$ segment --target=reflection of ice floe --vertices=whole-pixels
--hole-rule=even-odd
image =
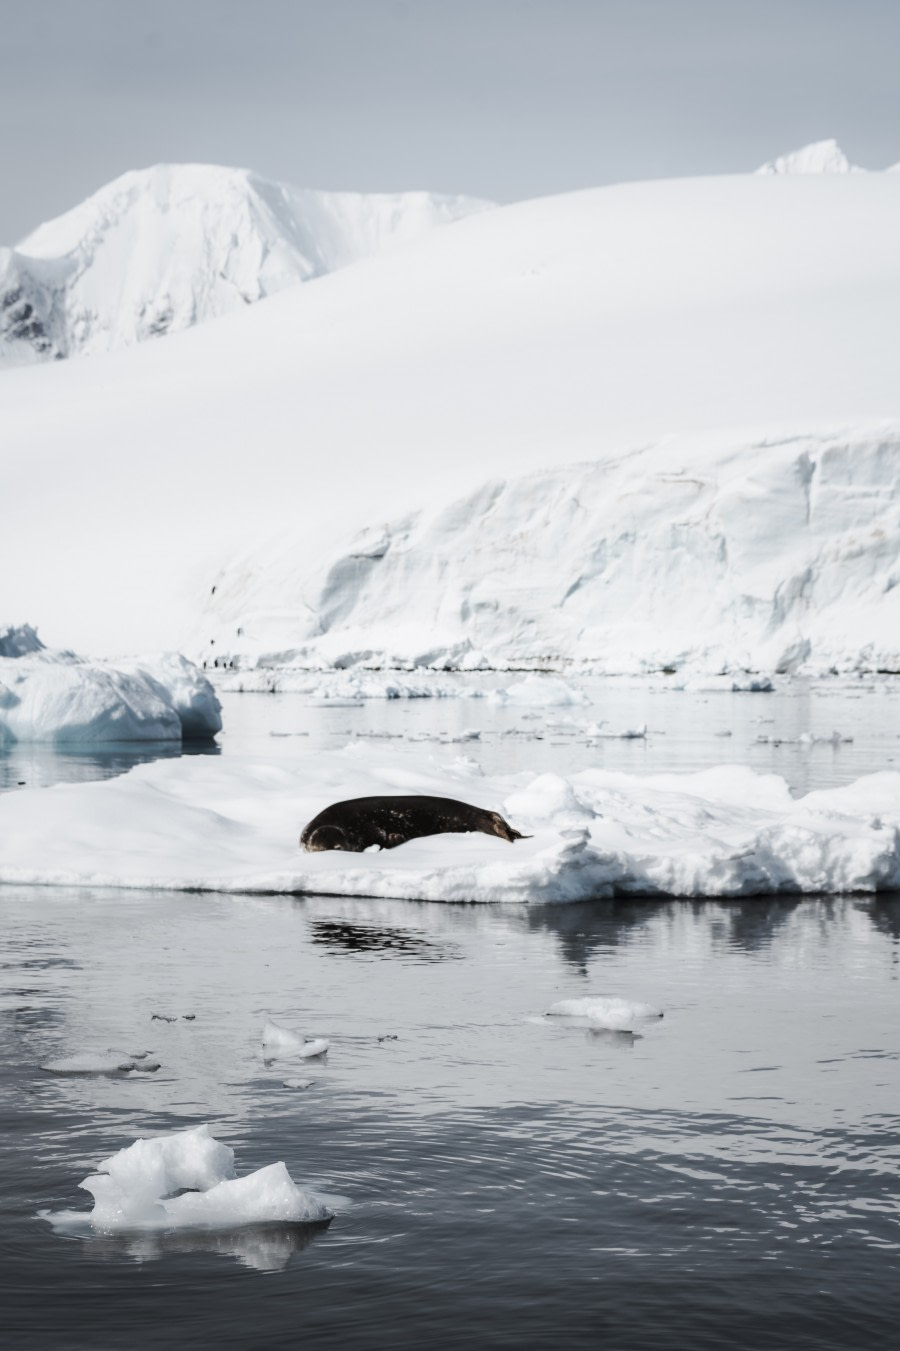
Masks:
[[[98,1234],[88,1225],[73,1224],[64,1226],[69,1235],[83,1233],[90,1243],[89,1257],[93,1261],[106,1259],[118,1261],[125,1257],[140,1263],[182,1254],[205,1253],[231,1258],[243,1266],[260,1272],[277,1272],[285,1269],[293,1256],[313,1242],[324,1226],[315,1224],[264,1224],[221,1230],[144,1231],[140,1233]]]
[[[648,1004],[630,1001],[617,997],[592,996],[560,1001],[547,1010],[547,1016],[584,1020],[594,1027],[610,1031],[630,1032],[642,1024],[663,1017],[662,1011],[656,1007]]]
[[[42,1064],[39,1069],[46,1072],[61,1075],[98,1075],[124,1073],[132,1071],[154,1072],[160,1069],[160,1062],[152,1058],[148,1052],[127,1052],[114,1049],[86,1050]]]
[[[339,751],[311,753],[290,762],[192,756],[142,765],[114,780],[0,795],[0,883],[17,883],[322,895],[470,902],[564,902],[615,896],[734,897],[751,895],[894,890],[900,888],[900,774],[888,771],[863,777],[854,783],[793,798],[784,778],[730,765],[688,774],[633,775],[593,767],[569,775],[481,774],[477,762],[414,748],[355,743]],[[302,854],[297,841],[303,825],[331,802],[370,794],[417,794],[451,797],[500,813],[526,837],[511,843],[476,832],[415,838],[397,848],[361,854],[336,851]]]
[[[108,1232],[135,1230],[235,1229],[245,1225],[316,1223],[331,1219],[331,1213],[317,1196],[303,1191],[293,1183],[283,1162],[272,1164],[239,1178],[234,1175],[234,1150],[215,1139],[205,1125],[150,1139],[140,1139],[101,1162],[99,1173],[91,1175],[78,1185],[95,1197],[90,1216],[71,1212],[43,1215],[58,1227],[77,1225],[88,1218],[93,1229]]]
[[[267,1060],[290,1057],[313,1058],[323,1055],[328,1051],[330,1042],[323,1038],[309,1039],[268,1019],[263,1027],[262,1042],[264,1055]]]

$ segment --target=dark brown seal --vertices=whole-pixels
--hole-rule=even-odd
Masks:
[[[454,799],[422,795],[409,796],[374,796],[357,798],[332,804],[311,820],[301,834],[300,844],[307,851],[339,850],[361,852],[375,845],[385,849],[393,848],[412,839],[443,833],[481,832],[512,842],[526,837],[512,827],[498,814]]]

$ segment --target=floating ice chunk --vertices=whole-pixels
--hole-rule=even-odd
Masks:
[[[487,697],[492,701],[510,704],[553,707],[589,703],[588,696],[561,679],[547,676],[529,675],[522,681],[505,688],[494,691]]]
[[[101,1162],[100,1171],[78,1184],[95,1198],[90,1220],[94,1228],[109,1231],[149,1228],[228,1228],[272,1222],[314,1222],[330,1218],[330,1213],[318,1198],[297,1188],[281,1161],[241,1178],[234,1177],[234,1151],[214,1138],[206,1125],[151,1139],[140,1139]]]
[[[125,1073],[135,1070],[154,1072],[160,1068],[160,1063],[149,1057],[149,1053],[131,1053],[114,1049],[88,1050],[42,1064],[39,1069],[46,1072],[63,1075]]]
[[[243,1177],[222,1181],[208,1191],[187,1193],[162,1202],[168,1221],[178,1226],[221,1228],[232,1228],[245,1224],[322,1222],[332,1215],[316,1197],[303,1191],[294,1184],[283,1162],[276,1162]]]
[[[263,1027],[262,1042],[266,1058],[276,1058],[294,1055],[298,1053],[305,1043],[303,1036],[268,1019]]]
[[[288,1089],[301,1090],[307,1089],[314,1085],[315,1081],[310,1079],[294,1078],[283,1079],[283,1086]]]
[[[646,723],[634,728],[608,729],[604,722],[590,724],[585,730],[585,736],[589,739],[646,739],[648,728]]]
[[[268,1020],[264,1026],[262,1040],[265,1058],[270,1059],[291,1057],[312,1058],[325,1054],[329,1048],[330,1042],[325,1038],[306,1039],[301,1035]]]
[[[582,1019],[586,1019],[591,1025],[614,1031],[632,1031],[635,1025],[646,1021],[663,1017],[663,1011],[651,1005],[633,1002],[617,997],[594,996],[560,1001],[547,1010],[547,1015]]]
[[[303,1058],[315,1058],[325,1054],[329,1050],[330,1043],[328,1039],[320,1038],[305,1041],[296,1053],[299,1056]]]

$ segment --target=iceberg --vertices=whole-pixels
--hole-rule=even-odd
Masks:
[[[0,745],[26,741],[48,742],[56,745],[212,738],[221,728],[221,706],[210,682],[196,666],[178,653],[165,653],[153,658],[121,660],[115,663],[94,661],[44,647],[33,628],[27,625],[0,631]]]

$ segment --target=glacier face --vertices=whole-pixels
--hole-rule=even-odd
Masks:
[[[13,249],[0,249],[0,364],[19,364],[80,354],[96,354],[127,346],[234,311],[296,283],[311,280],[393,246],[414,240],[436,227],[489,206],[473,198],[425,193],[369,194],[304,190],[267,180],[250,172],[215,165],[166,165],[125,173],[75,208],[36,229]]]
[[[298,570],[291,536],[255,558],[242,557],[221,572],[203,615],[204,651],[220,664],[336,666],[561,667],[577,663],[608,674],[684,668],[707,671],[867,669],[900,670],[900,426],[870,430],[767,439],[669,438],[626,454],[494,482],[439,509],[416,512],[357,536],[310,574]]]

